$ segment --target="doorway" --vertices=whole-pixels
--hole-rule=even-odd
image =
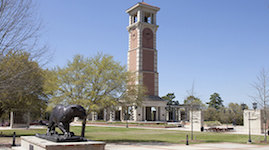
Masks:
[[[157,112],[156,114],[156,108],[154,107],[146,107],[146,121],[156,121],[156,116]]]
[[[121,111],[117,110],[119,111],[115,111],[115,121],[121,121]]]

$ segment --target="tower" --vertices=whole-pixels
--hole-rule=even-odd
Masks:
[[[156,15],[160,8],[150,5],[144,2],[140,2],[142,3],[138,3],[126,11],[129,15],[129,25],[127,29],[129,33],[129,39],[128,62],[128,71],[135,72],[137,77],[139,76],[141,78],[137,79],[136,84],[140,84],[145,86],[147,90],[146,95],[153,96],[158,96],[158,83],[157,60],[156,38],[156,34],[158,27],[156,23]]]
[[[129,14],[129,25],[127,29],[129,33],[129,38],[128,61],[128,71],[134,72],[137,77],[136,84],[141,84],[147,89],[146,96],[144,100],[142,105],[133,110],[133,115],[134,121],[165,121],[167,116],[165,108],[167,103],[167,101],[162,100],[158,95],[158,85],[157,57],[156,40],[156,34],[158,27],[156,20],[156,15],[160,8],[150,5],[144,2],[140,2],[130,8],[125,12]]]

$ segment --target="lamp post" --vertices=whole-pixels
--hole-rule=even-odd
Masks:
[[[257,103],[256,102],[252,103],[253,105],[253,109],[256,110],[257,108]]]
[[[193,140],[193,109],[191,105],[191,140]]]
[[[251,122],[250,114],[251,116],[251,112],[248,113],[249,127],[249,137],[248,142],[251,143],[252,142],[251,137],[251,124],[250,120]],[[253,108],[255,111],[257,108],[257,104],[255,101],[253,104],[252,102]]]
[[[250,125],[251,127],[250,122],[250,112],[248,113],[249,119],[248,117],[249,123],[249,137],[248,142],[251,143],[252,142],[251,139],[251,129]]]

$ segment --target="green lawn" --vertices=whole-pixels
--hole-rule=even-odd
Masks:
[[[185,143],[186,137],[188,133],[190,138],[190,132],[182,131],[157,130],[144,129],[126,128],[103,127],[86,127],[85,135],[87,139],[94,140],[110,142],[157,142],[180,143]],[[194,132],[194,136],[197,140],[189,143],[205,143],[222,142],[245,143],[248,141],[248,135],[226,134],[222,133],[200,132]],[[45,133],[46,131],[44,128],[39,130],[6,130],[0,131],[1,132],[6,135],[12,135],[15,131],[18,136],[33,135],[36,133]],[[76,133],[76,135],[80,135],[81,127],[71,127],[71,131]],[[263,136],[252,136],[252,142],[258,142],[263,140]]]

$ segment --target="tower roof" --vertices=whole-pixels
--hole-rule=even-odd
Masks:
[[[140,2],[138,3],[126,10],[126,13],[129,13],[134,10],[140,7],[150,9],[157,12],[158,10],[159,12],[160,8],[155,6],[153,6],[147,3],[143,2]]]

